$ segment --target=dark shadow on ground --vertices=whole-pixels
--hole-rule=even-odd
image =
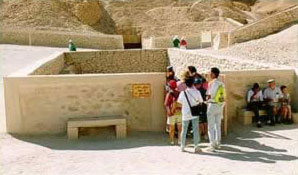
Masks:
[[[130,133],[126,139],[116,139],[115,135],[95,136],[85,136],[81,137],[77,140],[68,140],[67,136],[63,135],[47,136],[27,136],[11,135],[14,137],[21,140],[32,143],[47,147],[52,149],[61,150],[113,150],[135,148],[139,147],[152,146],[169,146],[167,135],[163,133],[147,132],[140,132],[138,133]]]
[[[240,126],[232,131],[227,137],[223,138],[223,144],[222,149],[214,153],[204,152],[201,154],[220,157],[232,160],[268,163],[274,163],[277,161],[287,161],[298,160],[297,156],[287,154],[287,149],[281,149],[263,144],[254,139],[259,138],[265,138],[276,139],[277,143],[280,139],[287,140],[292,140],[291,138],[271,132],[274,127],[266,127],[259,129],[251,126],[247,127]],[[90,136],[81,137],[79,140],[68,140],[65,135],[55,136],[36,136],[32,137],[28,136],[21,136],[13,135],[13,137],[21,140],[57,150],[120,150],[150,146],[169,146],[168,141],[168,136],[164,133],[140,132],[133,132],[135,133],[130,133],[126,139],[116,139],[114,135],[110,135],[102,137]],[[290,126],[278,126],[276,130],[287,129],[289,130],[296,129],[298,125],[292,125]],[[206,141],[201,147],[204,149],[207,145]],[[250,149],[248,152],[246,148]]]
[[[228,146],[221,146],[223,147],[219,150],[215,150],[217,151],[213,153],[207,152],[203,152],[202,155],[206,155],[220,157],[232,160],[241,161],[257,162],[268,163],[276,163],[276,161],[289,161],[298,160],[298,157],[296,156],[278,153],[271,152],[251,151],[243,151],[239,149]]]

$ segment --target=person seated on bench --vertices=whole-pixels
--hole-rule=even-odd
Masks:
[[[290,104],[291,100],[290,95],[287,91],[287,86],[283,86],[285,85],[281,86],[281,88],[280,88],[282,93],[280,101],[281,103],[281,111],[282,119],[283,123],[287,124],[291,124],[293,123],[292,118],[291,108]]]
[[[254,112],[257,123],[257,127],[262,127],[261,122],[261,120],[259,115],[259,111],[262,107],[263,103],[263,95],[261,90],[260,92],[260,87],[258,83],[254,83],[252,89],[251,88],[248,92],[247,100],[248,104],[248,109]]]
[[[266,103],[266,110],[268,117],[267,125],[268,124],[272,126],[276,124],[274,123],[280,123],[280,119],[278,117],[278,113],[280,106],[279,100],[282,93],[279,87],[276,87],[275,80],[273,79],[267,80],[268,86],[264,91],[264,99]]]

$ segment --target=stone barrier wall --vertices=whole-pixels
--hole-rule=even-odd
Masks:
[[[22,30],[10,30],[6,29],[1,31],[0,32],[0,37],[1,35],[0,42],[2,44],[13,44],[30,45],[41,46],[64,47],[68,47],[68,40],[72,39],[78,48],[89,48],[106,50],[109,49],[124,49],[123,40],[122,35],[108,35],[92,33],[85,33],[79,34],[81,33],[62,32],[44,31]]]
[[[298,6],[294,6],[294,7],[288,9],[255,22],[244,26],[240,28],[236,29],[230,33],[230,44],[242,42],[260,38],[279,31],[283,29],[285,27],[293,23],[297,23],[298,21]]]
[[[293,107],[293,109],[297,114],[298,112],[298,68],[296,68],[295,71],[296,78],[295,79],[295,85],[294,89],[297,91],[295,91],[296,93],[294,95],[293,101],[296,105],[297,103],[297,105]]]
[[[56,75],[60,73],[64,68],[65,64],[64,57],[64,53],[62,52],[56,52],[51,55],[37,61],[33,64],[17,71],[11,74],[13,76],[36,75]]]
[[[6,115],[7,133],[32,135],[65,133],[68,119],[79,117],[89,117],[123,115],[128,120],[128,131],[164,131],[166,118],[163,104],[164,96],[165,73],[133,73],[131,74],[116,74],[70,75],[55,75],[4,77],[5,93]],[[148,97],[135,98],[133,95],[133,84],[147,84],[150,88],[150,93]]]
[[[62,53],[55,57],[50,60],[44,60],[44,62],[36,69],[31,73],[29,74],[34,75],[56,75],[60,73],[63,70],[64,66],[64,54]]]
[[[84,73],[125,73],[148,72],[165,72],[166,68],[169,64],[166,49],[151,49],[149,50],[138,49],[134,50],[120,50],[98,51],[76,52],[65,52],[65,62],[66,66],[74,65],[78,72],[83,74]]]
[[[209,71],[211,67],[217,67],[222,70],[225,71],[232,70],[236,70],[240,71],[242,70],[263,69],[270,69],[270,67],[246,62],[240,62],[237,60],[233,60],[223,57],[215,56],[199,53],[194,50],[187,50],[171,48],[169,49],[168,50],[168,55],[170,63],[170,65],[174,66],[176,72],[178,77],[180,76],[181,71],[187,68],[187,66],[192,65],[196,66],[200,72],[205,72]]]
[[[173,36],[177,35],[180,37],[186,36],[190,34],[193,35],[199,35],[203,32],[208,31],[212,31],[213,33],[222,32],[228,32],[233,30],[239,27],[239,26],[225,20],[224,21],[218,22],[211,21],[207,22],[177,22],[162,26],[143,26],[136,28],[142,32],[142,37],[147,38],[152,37],[156,37],[169,36],[169,35]]]
[[[142,41],[142,48],[148,49],[157,48],[172,48],[173,46],[173,45],[172,41],[174,36],[166,36],[162,37],[157,37],[143,38]],[[200,35],[192,36],[185,36],[185,38],[188,44],[187,43],[187,48],[190,49],[197,49],[201,47],[201,39]]]

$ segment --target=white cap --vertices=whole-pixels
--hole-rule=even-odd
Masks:
[[[72,42],[71,38],[69,41],[70,42]]]
[[[267,81],[267,83],[271,83],[276,81],[273,79],[271,79]]]

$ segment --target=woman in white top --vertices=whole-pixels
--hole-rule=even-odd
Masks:
[[[254,83],[252,89],[251,88],[248,92],[247,99],[248,105],[248,109],[253,111],[255,115],[257,122],[257,127],[262,127],[260,118],[259,113],[260,108],[262,108],[263,96],[262,91],[260,91],[260,87],[258,83]]]
[[[188,77],[185,79],[185,83],[187,87],[186,90],[182,91],[179,96],[177,102],[181,104],[182,104],[182,122],[181,143],[181,150],[184,151],[186,140],[186,135],[188,127],[190,120],[192,123],[193,130],[194,150],[196,153],[201,152],[201,150],[198,145],[199,140],[198,133],[198,117],[200,116],[194,116],[192,115],[190,106],[195,106],[203,102],[203,101],[202,97],[200,93],[197,89],[193,88],[193,83],[194,79],[192,77]]]

